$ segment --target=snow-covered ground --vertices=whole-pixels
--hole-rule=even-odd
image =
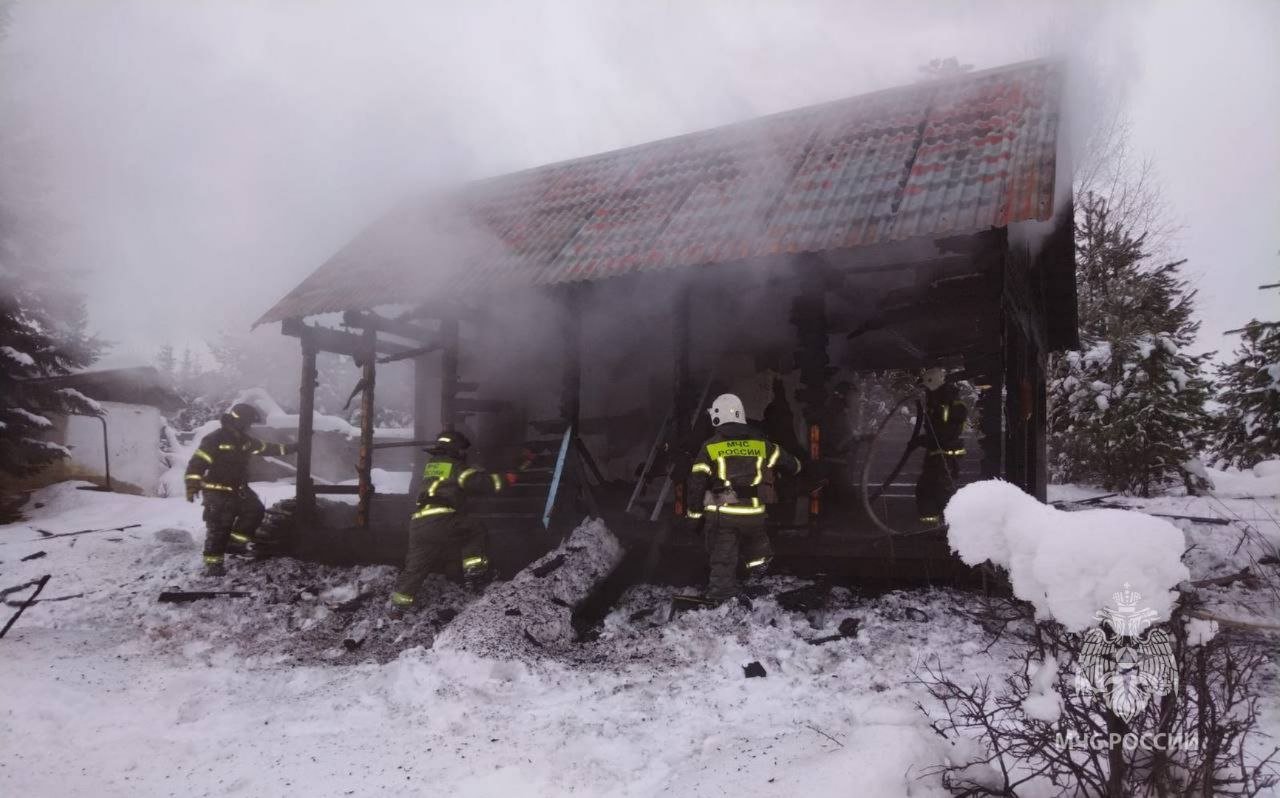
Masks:
[[[0,527],[0,588],[52,574],[41,599],[53,599],[31,607],[0,643],[0,795],[244,795],[648,796],[945,795],[931,769],[948,754],[914,706],[922,692],[911,683],[913,669],[929,657],[960,678],[1002,674],[1018,665],[999,644],[987,651],[985,634],[963,613],[976,599],[949,591],[916,591],[864,598],[839,589],[819,624],[765,596],[753,604],[687,613],[659,624],[671,589],[634,587],[605,620],[597,640],[545,657],[488,658],[431,647],[437,633],[475,597],[440,580],[428,584],[422,613],[403,623],[380,622],[394,568],[341,569],[282,560],[232,562],[233,574],[218,585],[199,577],[200,507],[183,501],[86,492],[64,483],[35,493],[24,523]],[[1189,562],[1194,579],[1225,574],[1265,558],[1266,539],[1280,537],[1280,501],[1168,499],[1144,502],[1153,511],[1212,516],[1235,513],[1264,531],[1240,544],[1242,523],[1217,527],[1174,520],[1194,546]],[[179,605],[159,604],[155,596],[169,587],[244,589],[252,596]],[[1252,616],[1275,609],[1237,588],[1222,588],[1222,606]],[[40,530],[57,533],[136,523],[136,529],[40,540]],[[860,621],[856,637],[813,645],[849,617]],[[291,493],[291,485],[255,485],[268,504]],[[363,644],[349,651],[342,640],[361,625],[370,630]],[[762,664],[766,678],[743,678],[749,661]],[[770,586],[779,590],[804,584],[778,576]]]

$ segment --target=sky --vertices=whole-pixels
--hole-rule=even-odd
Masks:
[[[1176,228],[1167,250],[1189,260],[1188,272],[1201,294],[1203,348],[1231,348],[1222,332],[1258,315],[1276,315],[1280,294],[1254,289],[1280,278],[1280,3],[1262,0],[1227,2],[767,2],[760,0],[469,2],[274,0],[270,2],[143,0],[14,0],[0,54],[0,124],[13,166],[55,219],[58,251],[87,291],[92,325],[116,344],[102,366],[145,364],[161,344],[196,345],[223,332],[244,333],[258,316],[385,209],[407,195],[461,180],[487,176],[914,81],[922,63],[953,56],[980,69],[1054,53],[1067,58],[1077,79],[1068,114],[1073,142],[1090,126],[1104,97],[1129,114],[1135,158],[1150,158]]]

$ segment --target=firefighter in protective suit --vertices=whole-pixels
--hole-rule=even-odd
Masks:
[[[405,564],[391,597],[392,615],[399,615],[414,606],[416,592],[430,571],[448,572],[451,560],[460,562],[464,581],[469,584],[478,584],[488,576],[490,564],[487,555],[487,531],[481,522],[467,513],[467,494],[500,493],[504,485],[503,475],[466,465],[466,452],[471,443],[460,431],[444,431],[427,451],[430,456],[423,471],[423,483],[410,524],[408,549]]]
[[[688,517],[704,519],[710,564],[707,599],[720,602],[736,594],[738,561],[744,560],[749,574],[762,574],[772,559],[772,549],[766,532],[766,508],[758,493],[768,471],[776,469],[797,475],[800,470],[800,461],[747,422],[741,400],[733,394],[723,394],[715,399],[708,412],[716,432],[700,447],[691,470]]]
[[[265,513],[261,500],[248,486],[249,458],[254,455],[285,456],[297,451],[296,444],[267,443],[250,436],[251,426],[264,420],[253,405],[241,403],[233,406],[221,418],[221,427],[203,438],[189,461],[185,474],[186,498],[190,503],[203,491],[204,519],[207,528],[203,557],[206,575],[219,576],[225,573],[224,557],[230,543],[246,545],[252,542]]]
[[[925,391],[925,416],[920,435],[915,443],[925,450],[923,466],[916,488],[916,497],[919,520],[924,524],[937,525],[943,523],[943,509],[958,487],[961,460],[964,454],[963,435],[969,409],[960,396],[957,386],[947,381],[945,369],[933,368],[925,371],[922,380]]]

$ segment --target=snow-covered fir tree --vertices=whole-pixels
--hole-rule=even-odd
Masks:
[[[1054,474],[1059,480],[1096,482],[1106,489],[1132,491],[1147,495],[1155,488],[1175,482],[1195,488],[1189,462],[1206,447],[1210,420],[1205,407],[1210,391],[1204,372],[1210,354],[1189,354],[1200,324],[1194,319],[1195,293],[1179,273],[1184,261],[1154,264],[1144,236],[1113,216],[1105,198],[1088,193],[1077,199],[1076,244],[1082,350],[1055,358],[1051,382],[1050,431]]]
[[[98,414],[96,404],[72,389],[52,388],[38,378],[62,375],[92,364],[102,349],[101,341],[86,332],[83,303],[51,284],[49,280],[22,273],[9,264],[0,263],[0,472],[21,478],[69,454],[65,447],[43,440],[41,434],[53,426],[49,414]]]
[[[1280,323],[1253,320],[1242,329],[1240,346],[1236,349],[1233,360],[1217,367],[1217,400],[1221,406],[1216,429],[1215,454],[1229,465],[1240,467],[1251,467],[1264,460],[1280,458]]]

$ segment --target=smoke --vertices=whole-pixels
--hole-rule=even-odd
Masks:
[[[0,54],[0,118],[6,157],[56,217],[59,258],[80,272],[95,327],[119,344],[108,365],[146,362],[160,343],[200,342],[224,331],[242,333],[257,316],[385,210],[438,187],[914,81],[929,59],[952,56],[979,69],[1042,55],[1064,56],[1074,69],[1067,110],[1072,150],[1085,153],[1094,122],[1128,99],[1153,51],[1195,43],[1185,15],[1150,6],[1000,2],[920,3],[714,1],[701,3],[551,2],[218,2],[17,0]],[[1244,20],[1263,5],[1225,5],[1213,17]],[[1149,27],[1164,25],[1173,42],[1154,42]],[[277,335],[270,326],[253,335]]]

